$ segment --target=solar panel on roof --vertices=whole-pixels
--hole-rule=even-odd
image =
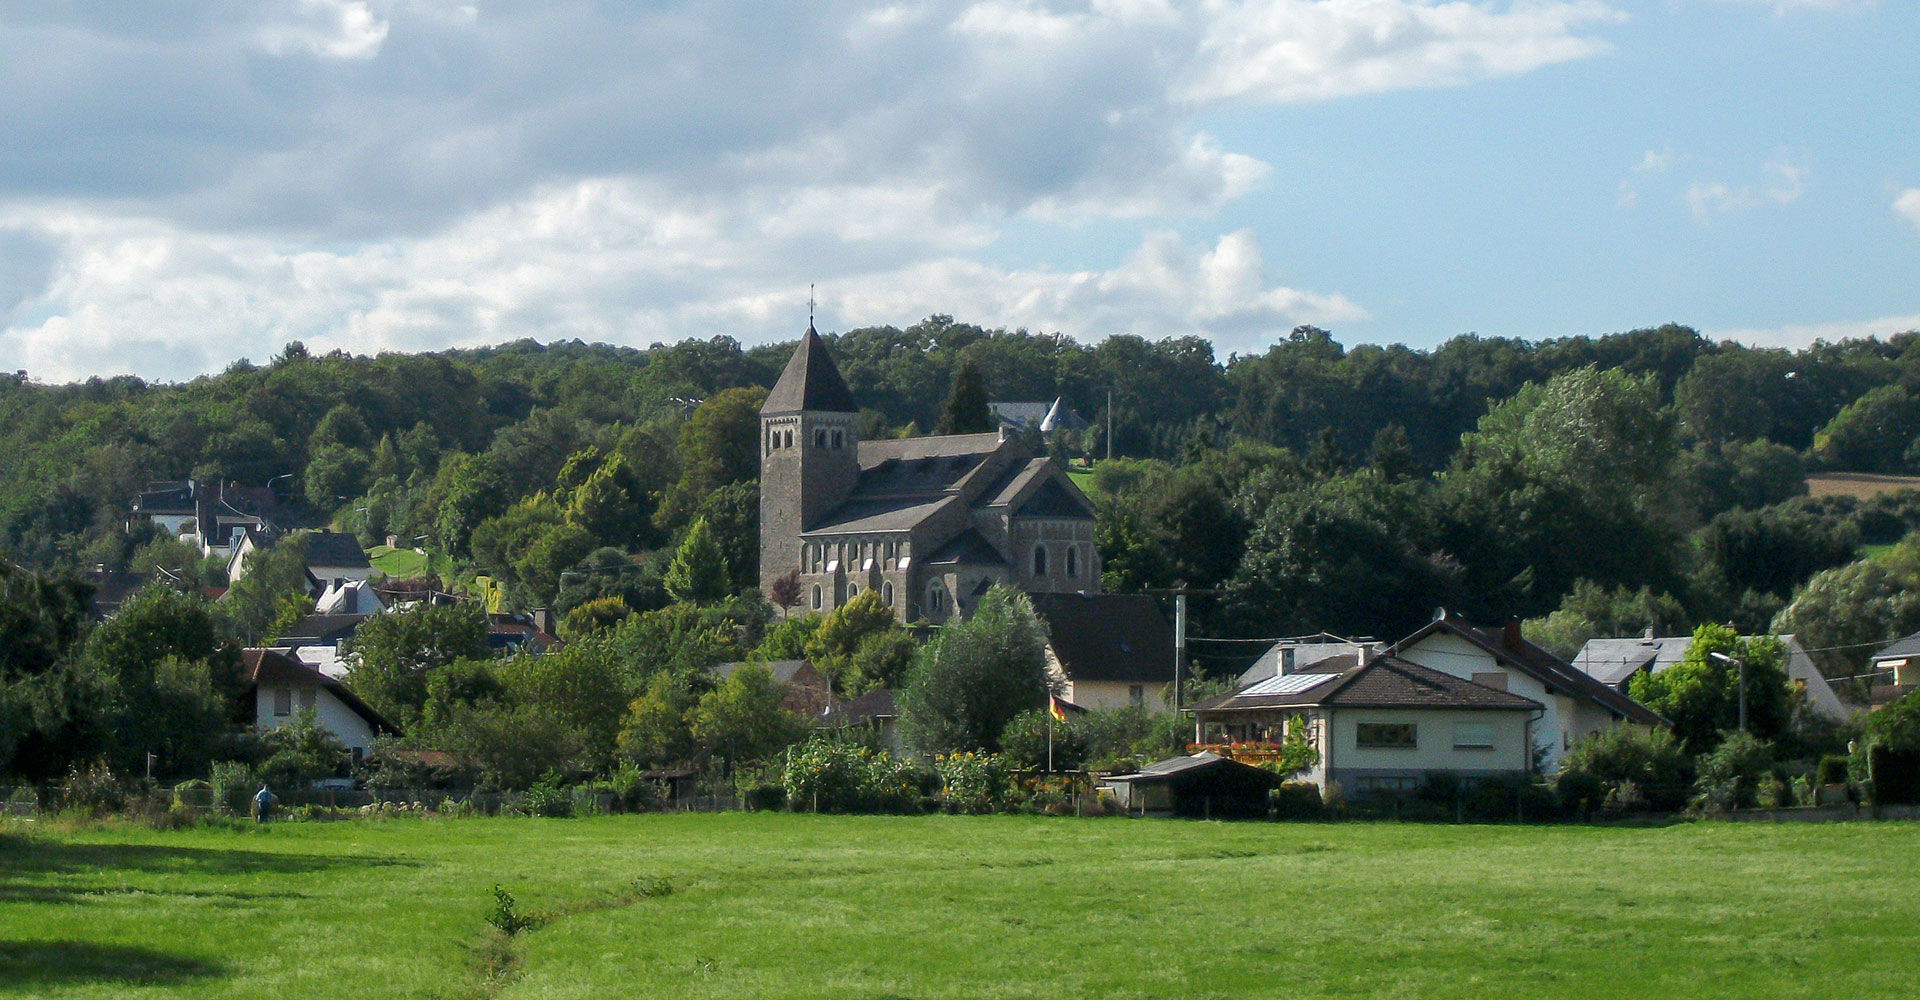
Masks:
[[[1275,676],[1264,680],[1241,692],[1242,695],[1287,695],[1299,693],[1336,678],[1341,675],[1329,673],[1299,673]]]

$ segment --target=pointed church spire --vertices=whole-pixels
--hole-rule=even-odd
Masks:
[[[854,413],[858,410],[851,393],[831,357],[824,342],[810,322],[806,332],[761,409],[762,414],[814,411]]]

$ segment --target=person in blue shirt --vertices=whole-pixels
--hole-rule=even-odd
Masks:
[[[254,810],[257,823],[265,823],[268,819],[271,805],[276,799],[264,782],[254,797]]]

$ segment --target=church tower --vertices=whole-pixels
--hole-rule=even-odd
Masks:
[[[761,409],[760,583],[763,591],[775,580],[801,567],[800,534],[845,501],[859,479],[855,418],[857,409],[851,393],[815,329],[811,324]]]

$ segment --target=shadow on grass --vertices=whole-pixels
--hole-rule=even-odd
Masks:
[[[51,986],[99,982],[120,982],[147,985],[170,985],[224,974],[222,967],[204,960],[137,947],[66,941],[28,941],[0,941],[0,989],[27,986]]]
[[[129,870],[160,874],[221,875],[270,874],[305,874],[338,868],[414,866],[414,862],[394,858],[298,853],[283,853],[244,849],[142,844],[95,844],[52,841],[36,837],[0,837],[0,869],[19,875],[97,873]]]

